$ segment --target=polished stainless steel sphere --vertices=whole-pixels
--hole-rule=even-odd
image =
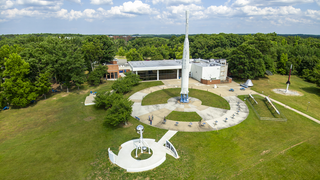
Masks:
[[[144,131],[144,127],[142,125],[138,125],[136,128],[136,131],[139,135],[141,130],[142,134]]]

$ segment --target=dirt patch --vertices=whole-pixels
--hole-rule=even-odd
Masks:
[[[286,89],[272,89],[272,91],[278,94],[284,95],[287,96],[302,96],[303,94],[303,93],[293,90],[288,90],[288,92],[286,92]]]
[[[129,122],[128,121],[126,126],[125,123],[121,123],[120,126],[120,127],[127,128],[132,126],[133,124]]]
[[[81,94],[85,94],[90,92],[90,90],[82,90],[78,93]]]
[[[65,97],[69,95],[70,94],[66,94],[62,95],[62,97]]]
[[[56,100],[56,98],[54,98],[52,99]]]
[[[53,84],[50,86],[54,89],[58,89],[56,88],[60,87],[60,85],[56,83],[54,84]]]
[[[95,117],[91,116],[88,117],[83,120],[87,121],[90,121],[95,119]]]
[[[266,150],[262,152],[261,155],[267,154],[271,151],[270,150]]]

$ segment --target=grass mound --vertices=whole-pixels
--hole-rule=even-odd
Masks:
[[[143,160],[147,159],[151,157],[153,153],[152,149],[150,149],[150,154],[149,154],[147,149],[147,151],[143,151],[143,152],[142,154],[140,149],[139,151],[138,149],[137,154],[138,157],[134,156],[136,155],[136,149],[135,149],[131,152],[131,156],[136,159],[139,160]]]
[[[230,106],[228,102],[223,98],[213,93],[206,91],[195,89],[189,89],[189,97],[193,97],[198,99],[202,101],[202,105],[225,109],[230,109]],[[168,99],[174,97],[180,96],[180,93],[181,89],[179,88],[172,88],[170,89],[165,89],[153,92],[147,95],[142,101],[142,105],[148,105],[163,104],[167,103]]]
[[[170,120],[179,121],[181,121],[190,122],[198,121],[202,118],[195,112],[184,112],[176,111],[172,111],[166,118]]]

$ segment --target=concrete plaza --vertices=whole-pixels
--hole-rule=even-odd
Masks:
[[[192,97],[190,97],[190,102],[186,104],[182,104],[178,103],[179,97],[174,98],[170,98],[166,104],[162,104],[143,106],[141,104],[143,98],[148,94],[152,92],[168,88],[179,88],[181,81],[179,80],[164,80],[164,85],[148,88],[135,93],[129,99],[134,102],[132,116],[139,118],[141,122],[150,125],[148,118],[153,116],[152,126],[164,129],[192,132],[217,130],[233,126],[240,123],[247,118],[249,111],[245,103],[235,96],[239,95],[253,93],[255,93],[249,89],[241,92],[240,87],[237,83],[223,84],[219,84],[218,88],[214,88],[214,85],[204,85],[193,79],[189,79],[189,88],[204,90],[220,95],[230,103],[230,110],[211,107],[202,105],[200,100]],[[202,117],[202,121],[196,120],[193,122],[179,122],[167,119],[165,123],[164,123],[163,119],[173,111],[196,112]],[[229,91],[230,87],[234,89],[234,93]]]

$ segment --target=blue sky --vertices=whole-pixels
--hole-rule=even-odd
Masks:
[[[208,34],[217,33],[258,33],[256,32],[266,33],[275,32],[279,34],[320,34],[320,0],[212,0],[111,0],[0,0],[0,34],[54,33],[104,34],[184,34],[185,11],[190,10],[190,25],[189,34],[195,34],[204,33]]]

